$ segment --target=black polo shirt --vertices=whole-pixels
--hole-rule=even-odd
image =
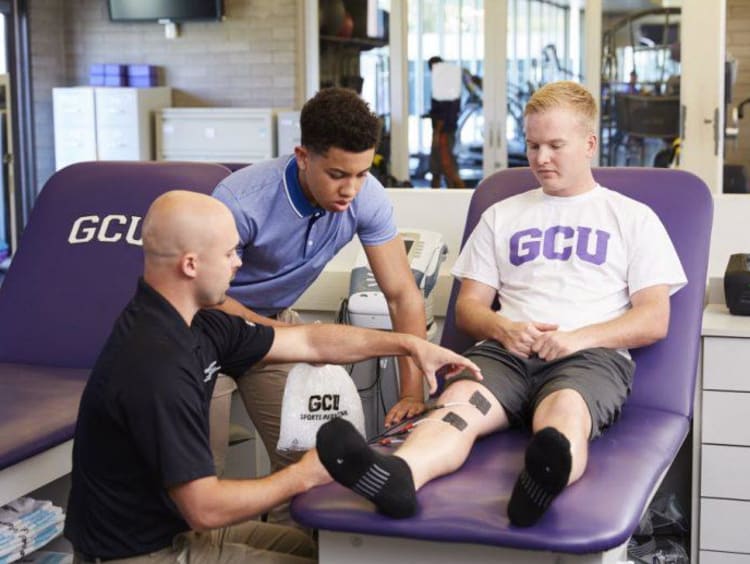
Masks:
[[[171,486],[215,474],[209,439],[209,406],[218,371],[235,377],[266,355],[274,339],[273,328],[248,324],[244,320],[213,310],[199,311],[189,328],[175,308],[141,279],[135,296],[119,316],[90,376],[81,399],[74,441],[72,483],[64,534],[79,552],[104,559],[124,558],[156,551],[171,545],[174,535],[190,529],[166,491]]]

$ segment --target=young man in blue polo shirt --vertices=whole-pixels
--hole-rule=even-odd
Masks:
[[[425,337],[425,317],[423,299],[410,270],[404,246],[395,226],[392,206],[382,185],[369,173],[381,127],[378,119],[354,91],[338,88],[323,89],[305,104],[301,112],[301,146],[295,147],[295,153],[239,170],[222,181],[212,195],[228,206],[234,215],[240,237],[240,252],[243,263],[230,289],[231,299],[222,306],[225,311],[273,326],[284,325],[290,307],[313,282],[338,251],[356,236],[360,239],[376,279],[387,300],[394,330]],[[254,369],[237,380],[248,412],[266,445],[274,471],[295,460],[293,455],[276,452],[279,429],[280,407],[289,366],[275,366],[260,370]],[[423,389],[421,379],[411,361],[399,359],[401,399],[386,416],[386,426],[423,411]]]

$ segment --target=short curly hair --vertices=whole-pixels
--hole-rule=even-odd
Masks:
[[[360,153],[378,146],[381,127],[381,123],[378,117],[370,111],[368,104],[354,91],[346,88],[332,87],[321,90],[303,105],[300,116],[301,138],[301,145],[318,154],[325,155],[332,146],[348,152]]]

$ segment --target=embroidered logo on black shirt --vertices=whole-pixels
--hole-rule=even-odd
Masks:
[[[209,382],[214,374],[219,371],[220,371],[221,367],[215,359],[209,366],[204,369],[204,373],[207,376],[204,378],[204,382]]]

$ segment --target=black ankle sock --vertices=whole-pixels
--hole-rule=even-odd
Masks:
[[[417,507],[416,494],[411,471],[405,461],[395,456],[387,456],[379,453],[369,447],[364,439],[352,424],[341,418],[336,418],[324,424],[318,431],[316,444],[321,461],[327,470],[336,481],[374,503],[381,512],[391,517],[402,518],[414,515]]]
[[[570,475],[572,459],[569,440],[554,428],[546,427],[534,435],[526,450],[525,457],[525,466],[515,484],[508,506],[508,516],[513,525],[524,527],[533,525],[545,512],[553,500],[565,487]]]

